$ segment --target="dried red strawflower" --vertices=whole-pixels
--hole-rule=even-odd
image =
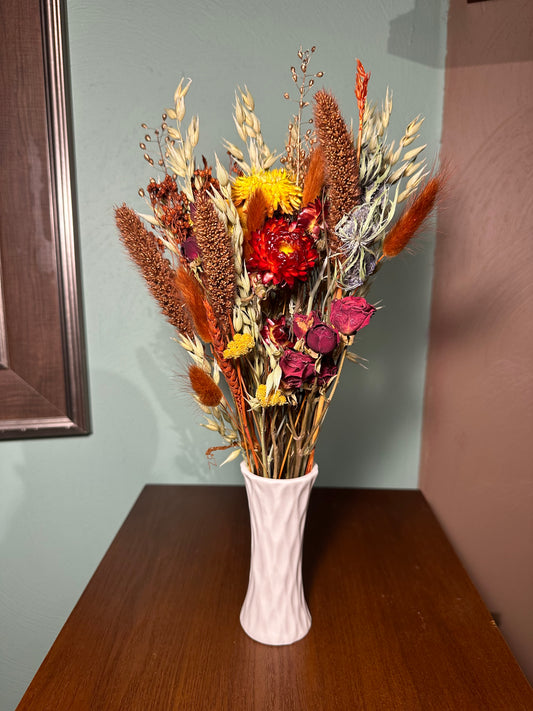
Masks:
[[[318,258],[318,253],[314,245],[314,240],[305,231],[295,223],[289,223],[283,218],[272,218],[266,222],[262,229],[252,233],[250,243],[251,255],[247,262],[248,269],[252,272],[259,272],[264,283],[282,284],[292,287],[296,280],[306,281],[309,272],[314,266]]]

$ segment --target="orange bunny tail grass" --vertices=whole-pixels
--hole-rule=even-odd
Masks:
[[[203,192],[196,198],[193,222],[193,230],[202,256],[203,282],[209,297],[210,302],[218,322],[225,334],[229,333],[231,329],[231,314],[235,301],[235,266],[231,240],[224,226],[219,219],[214,206],[208,194]]]
[[[194,329],[179,291],[176,285],[176,274],[169,261],[163,256],[159,242],[154,234],[147,231],[134,211],[124,205],[115,209],[115,215],[116,223],[121,235],[121,239],[145,280],[150,291],[159,304],[162,312],[173,326],[183,335],[194,338]]]
[[[191,364],[189,367],[189,378],[190,384],[200,403],[207,407],[214,407],[218,406],[222,399],[223,395],[221,390],[210,375],[197,365]]]
[[[438,195],[444,183],[442,170],[427,182],[423,189],[413,199],[385,238],[383,245],[383,257],[393,258],[402,252],[430,214],[435,204]]]
[[[259,187],[252,195],[248,201],[246,215],[246,224],[248,232],[252,232],[258,230],[263,226],[268,214],[268,203],[263,191]]]
[[[246,217],[246,227],[243,244],[244,256],[247,260],[251,254],[250,241],[250,237],[252,233],[262,228],[268,215],[268,203],[264,193],[259,187],[251,196],[247,202]]]
[[[227,382],[234,400],[239,410],[245,407],[236,369],[232,361],[224,358],[223,353],[226,347],[226,343],[223,335],[217,323],[217,319],[211,306],[206,300],[204,303],[208,324],[210,330],[212,347],[218,364]]]
[[[211,343],[211,335],[204,305],[204,300],[205,296],[198,281],[190,271],[183,267],[178,269],[176,276],[176,282],[179,290],[187,306],[189,312],[192,317],[197,333],[204,342]]]
[[[312,153],[310,157],[309,166],[305,178],[302,200],[302,206],[304,207],[315,201],[321,193],[324,183],[325,174],[324,155],[322,148],[318,145]]]
[[[329,93],[324,90],[320,90],[315,95],[314,118],[318,138],[324,154],[325,176],[329,191],[329,212],[330,238],[332,248],[337,252],[339,247],[338,241],[333,231],[335,226],[345,214],[349,213],[361,200],[361,190],[359,182],[359,171],[355,148],[350,134],[341,114],[336,99]]]

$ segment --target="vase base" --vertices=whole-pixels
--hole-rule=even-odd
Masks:
[[[241,612],[240,621],[241,627],[247,636],[258,643],[269,646],[286,646],[294,643],[306,637],[310,630],[311,626],[311,617],[309,614],[309,620],[308,624],[293,635],[289,636],[283,636],[276,637],[268,634],[268,630],[254,630],[247,628],[247,624],[243,620],[243,616]]]

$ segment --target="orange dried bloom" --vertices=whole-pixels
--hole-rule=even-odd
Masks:
[[[267,217],[268,209],[268,204],[264,193],[259,187],[252,195],[248,201],[246,212],[246,228],[250,233],[259,229],[263,226]]]
[[[305,178],[302,201],[304,207],[313,202],[320,196],[324,184],[325,170],[323,149],[318,145],[312,153],[310,158],[309,165]]]
[[[247,202],[245,230],[243,246],[244,256],[247,260],[251,254],[250,241],[250,237],[251,233],[262,228],[267,217],[268,211],[268,203],[263,191],[259,187]]]
[[[438,193],[442,186],[443,180],[442,173],[439,173],[427,182],[425,186],[414,198],[385,238],[383,245],[383,256],[390,258],[397,256],[407,245],[422,225],[433,209]]]
[[[198,281],[190,271],[182,267],[177,272],[176,279],[178,288],[185,302],[192,317],[197,333],[204,342],[211,343],[211,335],[207,319],[204,303],[205,296]]]
[[[191,364],[189,367],[189,378],[191,386],[198,398],[201,404],[208,407],[215,407],[221,402],[223,394],[221,390],[210,375],[197,365]]]
[[[357,142],[357,160],[359,160],[360,155],[364,113],[368,88],[368,84],[370,77],[370,72],[367,73],[363,65],[359,59],[357,59],[357,69],[355,87],[355,92],[359,113],[358,137]]]

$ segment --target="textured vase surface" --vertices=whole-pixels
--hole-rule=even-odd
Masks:
[[[318,473],[317,465],[305,476],[292,479],[270,479],[251,474],[245,464],[241,462],[241,469],[245,482],[250,513],[251,535],[251,558],[248,590],[241,610],[240,621],[245,632],[254,640],[268,645],[283,645],[293,643],[306,635],[311,625],[311,617],[304,595],[302,577],[302,555],[303,535],[310,492]]]

